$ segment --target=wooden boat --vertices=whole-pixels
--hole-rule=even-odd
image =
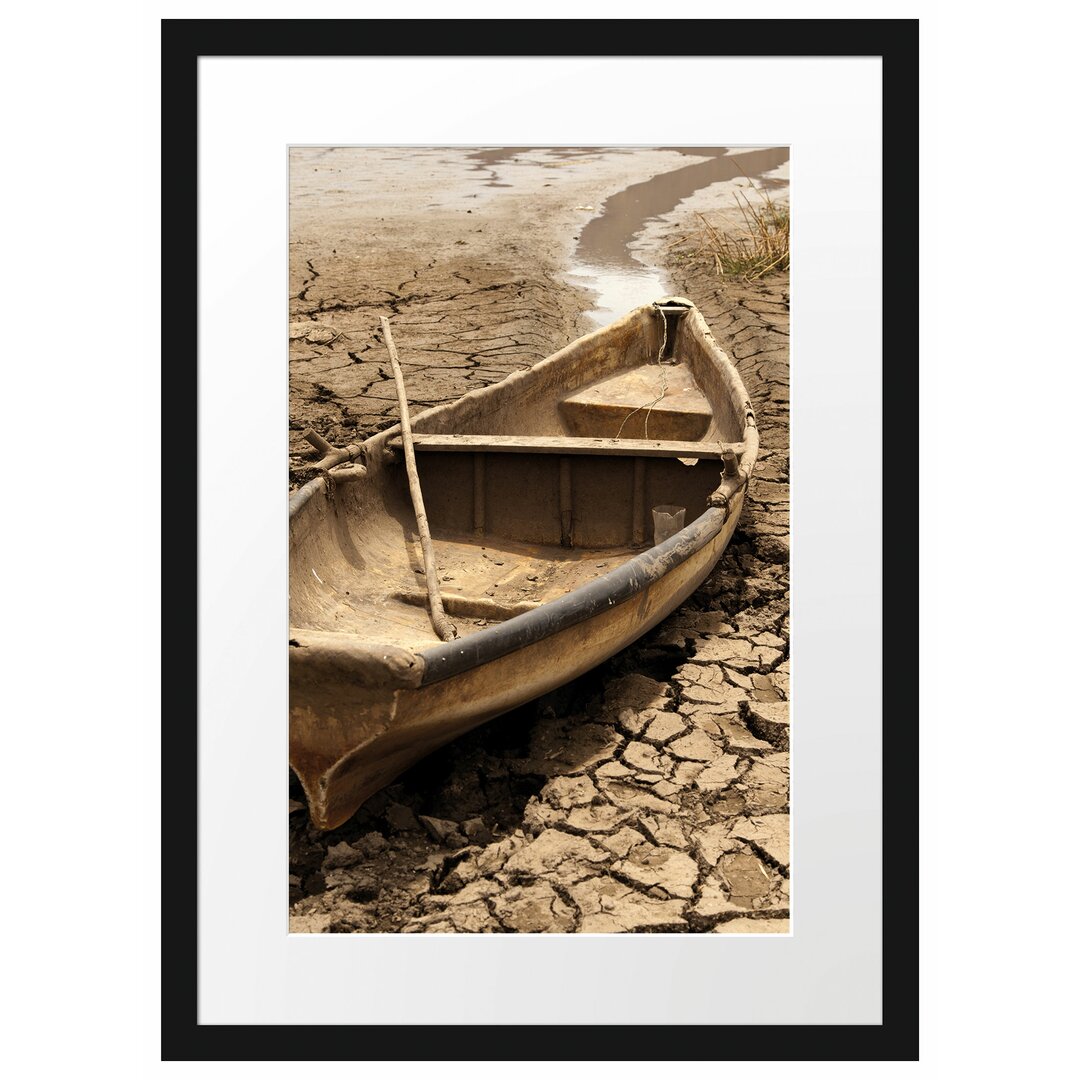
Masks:
[[[739,375],[691,301],[672,296],[641,307],[525,370],[412,418],[412,439],[443,607],[457,634],[443,641],[433,627],[417,514],[411,501],[400,425],[340,451],[313,437],[325,452],[324,471],[290,499],[290,762],[306,790],[312,822],[320,828],[334,828],[417,760],[470,729],[575,678],[617,652],[662,620],[700,585],[728,544],[739,517],[759,446],[753,411]],[[656,543],[652,510],[666,505],[685,509],[685,525]]]

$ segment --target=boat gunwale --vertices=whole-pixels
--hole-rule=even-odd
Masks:
[[[730,517],[731,504],[746,490],[758,456],[758,434],[753,409],[741,378],[732,360],[719,346],[698,307],[680,297],[666,297],[635,309],[619,320],[578,339],[529,368],[509,374],[506,379],[472,391],[450,403],[440,404],[417,415],[414,419],[453,409],[461,400],[489,394],[511,382],[525,380],[542,365],[558,363],[563,354],[596,336],[608,333],[614,327],[672,302],[688,305],[686,318],[699,322],[703,340],[723,377],[733,405],[744,414],[743,451],[736,476],[725,479],[717,490],[719,505],[712,505],[673,536],[560,598],[469,635],[414,652],[424,662],[420,686],[437,683],[529,646],[592,617],[603,610],[629,601],[695,554],[720,533]],[[324,490],[325,478],[319,475],[289,496],[289,520],[318,492]],[[369,453],[400,433],[400,423],[371,436],[364,444]],[[342,638],[357,637],[346,632]]]

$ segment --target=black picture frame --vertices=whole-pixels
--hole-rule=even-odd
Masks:
[[[484,20],[162,20],[162,368],[163,498],[162,817],[162,1060],[432,1060],[617,1060],[621,1049],[632,1044],[635,1058],[701,1060],[916,1060],[918,1056],[918,681],[912,665],[917,634],[917,477],[910,456],[912,418],[918,415],[917,339],[918,20],[679,20],[679,34],[656,35],[657,23],[644,20],[513,20],[514,55],[573,56],[726,55],[805,57],[876,56],[883,58],[883,490],[903,484],[906,500],[883,500],[883,1022],[879,1025],[666,1025],[641,1029],[632,1043],[618,1039],[620,1026],[454,1026],[455,1040],[439,1025],[364,1025],[362,1042],[350,1025],[199,1025],[197,1018],[197,464],[197,241],[197,64],[199,56],[375,55],[372,42],[407,43],[407,47],[380,56],[508,55],[482,45],[508,36]],[[702,45],[723,41],[723,53]]]

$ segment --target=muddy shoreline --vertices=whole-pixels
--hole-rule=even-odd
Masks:
[[[677,292],[692,298],[739,369],[758,414],[762,443],[759,465],[738,531],[712,575],[690,601],[644,638],[582,678],[533,704],[492,721],[426,759],[368,802],[347,824],[326,834],[311,828],[297,783],[290,789],[290,925],[292,932],[787,932],[789,907],[788,398],[787,275],[774,275],[754,285],[723,283],[701,262],[673,258],[669,248],[662,265]],[[499,199],[454,205],[455,229],[433,216],[404,213],[350,234],[340,213],[293,210],[290,306],[290,485],[307,480],[313,455],[299,436],[310,425],[336,444],[359,440],[396,421],[396,396],[378,330],[378,314],[391,314],[413,408],[446,402],[540,359],[588,330],[589,297],[566,280],[565,261],[575,197],[594,180],[577,159],[559,206],[524,229]],[[690,225],[688,210],[650,231],[664,240]],[[612,164],[609,183],[636,182],[633,161]],[[408,234],[410,247],[384,243]]]

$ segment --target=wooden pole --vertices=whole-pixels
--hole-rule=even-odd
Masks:
[[[382,316],[380,320],[395,380],[401,418],[402,440],[410,492],[422,548],[426,583],[432,624],[441,641],[449,641],[457,636],[456,628],[446,616],[439,589],[432,543],[416,465],[406,391],[388,317]]]

